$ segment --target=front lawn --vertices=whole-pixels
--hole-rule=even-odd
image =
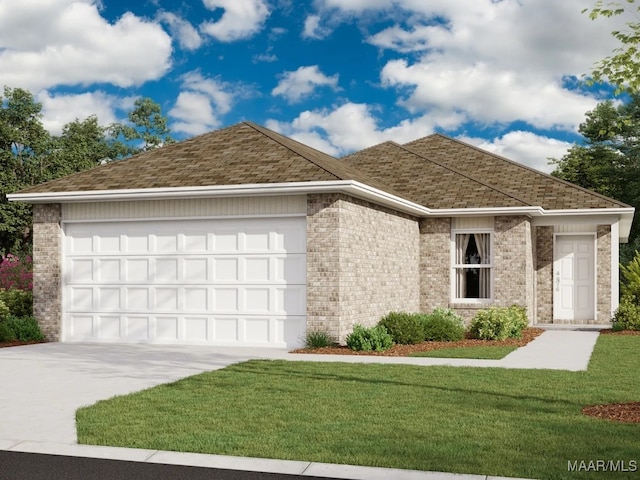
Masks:
[[[110,400],[77,411],[78,443],[388,467],[546,479],[631,478],[636,474],[568,471],[569,462],[605,460],[640,463],[638,443],[640,424],[624,424],[588,417],[580,413],[583,405],[640,400],[640,337],[634,336],[600,335],[588,372],[359,364],[271,361],[251,361]]]

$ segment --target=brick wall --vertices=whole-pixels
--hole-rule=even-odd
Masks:
[[[595,323],[609,323],[611,320],[611,267],[611,225],[597,225],[597,245],[596,243],[597,270],[596,276],[597,282],[596,288],[597,296],[597,309]]]
[[[354,324],[373,325],[385,314],[393,310],[417,311],[419,307],[419,227],[416,219],[382,207],[341,194],[308,195],[307,236],[307,325],[309,330],[327,330],[343,343]]]
[[[47,340],[60,341],[61,309],[61,260],[62,250],[61,245],[62,239],[60,223],[61,217],[61,204],[35,204],[33,210],[33,280],[34,314]]]
[[[451,256],[451,218],[422,218],[420,222],[420,246],[421,250],[420,261],[420,275],[421,279],[420,292],[420,311],[430,312],[437,307],[449,307],[450,294]]]
[[[534,228],[535,234],[536,254],[535,261],[536,283],[536,302],[537,314],[536,323],[552,323],[553,319],[553,248],[554,226],[539,226]]]
[[[514,304],[526,307],[530,322],[534,317],[534,287],[533,254],[532,236],[530,219],[524,216],[495,216],[494,235],[494,304],[498,306],[509,306]]]

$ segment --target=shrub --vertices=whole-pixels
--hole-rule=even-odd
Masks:
[[[385,351],[393,345],[393,339],[384,326],[380,325],[369,328],[363,327],[362,325],[356,324],[353,329],[352,333],[348,335],[346,340],[347,346],[353,350],[362,351]]]
[[[419,317],[423,327],[424,335],[424,339],[428,341],[458,341],[464,339],[465,328],[463,319],[451,309],[441,308],[437,308],[430,314],[421,314]]]
[[[44,341],[45,338],[35,318],[31,316],[18,317],[12,315],[4,322],[11,330],[16,340],[27,342],[32,341]]]
[[[0,321],[0,342],[9,342],[15,340],[16,338],[15,334],[11,328],[6,321]]]
[[[612,331],[633,330],[640,330],[640,306],[635,298],[631,296],[624,296],[614,314],[612,321]]]
[[[11,315],[20,317],[33,315],[33,295],[31,291],[27,290],[10,289],[8,290],[0,290],[0,299],[8,308]]]
[[[336,343],[329,333],[325,331],[311,331],[306,333],[305,340],[305,348],[319,348],[331,346]]]
[[[621,284],[621,291],[623,298],[631,299],[635,299],[637,304],[640,299],[640,252],[636,251],[633,259],[626,265],[620,265],[620,272],[623,280]]]
[[[22,258],[12,254],[8,254],[0,259],[0,288],[5,289],[9,289],[32,290],[33,286],[32,281],[32,258],[28,255]]]
[[[470,327],[470,333],[474,338],[488,340],[503,340],[507,338],[521,338],[523,330],[528,324],[525,308],[515,305],[510,307],[494,307],[484,310],[479,310],[471,322]]]
[[[404,312],[390,312],[379,321],[378,325],[383,326],[391,336],[394,342],[400,344],[414,344],[424,341],[424,332],[422,324],[418,315]]]
[[[1,322],[7,318],[10,314],[10,310],[1,298],[0,299],[0,322]]]

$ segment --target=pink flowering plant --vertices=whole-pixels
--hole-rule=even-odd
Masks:
[[[30,291],[33,289],[32,258],[29,254],[22,258],[9,253],[5,256],[1,257],[0,270],[0,289],[6,289],[4,290],[15,289]]]

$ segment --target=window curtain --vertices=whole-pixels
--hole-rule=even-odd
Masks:
[[[485,233],[483,234],[474,234],[475,241],[478,248],[478,252],[481,258],[479,263],[485,265],[490,265],[491,261],[490,254],[490,235]],[[490,280],[491,276],[491,268],[479,268],[479,298],[490,298],[490,293],[491,284]]]
[[[465,262],[466,251],[472,234],[456,234],[456,265],[463,265]],[[466,279],[465,270],[462,268],[456,268],[456,298],[464,298],[466,295]]]

